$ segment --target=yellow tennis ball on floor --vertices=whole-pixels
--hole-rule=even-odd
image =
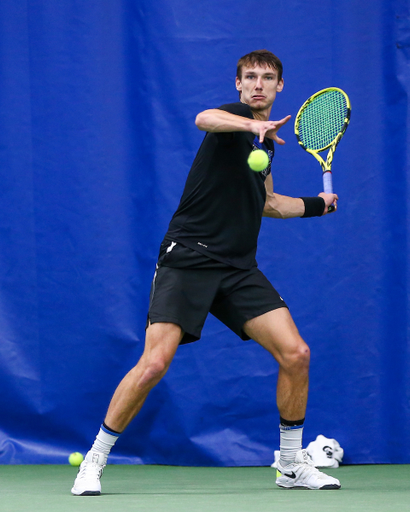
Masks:
[[[73,466],[81,466],[79,465],[83,462],[84,458],[82,454],[78,452],[73,452],[75,453],[71,453],[68,459],[69,463]]]
[[[258,149],[251,152],[248,158],[248,164],[250,168],[254,171],[259,172],[265,169],[269,164],[269,158],[267,153],[263,150]]]

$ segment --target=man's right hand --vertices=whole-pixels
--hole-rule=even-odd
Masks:
[[[256,120],[252,121],[252,133],[259,137],[259,142],[263,143],[265,137],[269,138],[273,140],[278,144],[282,146],[286,142],[277,135],[278,130],[290,120],[291,116],[289,115],[284,118],[278,121],[262,121]]]

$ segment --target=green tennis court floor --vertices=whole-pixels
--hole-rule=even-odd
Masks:
[[[70,466],[0,466],[0,512],[29,512],[104,511],[191,512],[265,512],[278,511],[282,512],[385,511],[410,511],[410,465],[379,465],[345,466],[327,472],[341,480],[342,489],[333,491],[280,490],[274,483],[276,471],[267,467],[237,468],[214,468],[111,465],[106,468],[102,479],[103,493],[100,497],[72,497],[70,491],[77,469]]]

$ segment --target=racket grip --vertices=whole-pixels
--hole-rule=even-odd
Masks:
[[[327,193],[333,193],[332,176],[332,175],[331,171],[327,171],[323,173],[323,182],[324,192]]]
[[[333,193],[332,175],[331,171],[327,171],[323,173],[323,182],[324,192],[327,193]],[[333,204],[328,207],[328,211],[329,213],[335,210],[335,206]]]

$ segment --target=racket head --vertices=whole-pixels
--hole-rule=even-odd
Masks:
[[[351,107],[349,98],[343,90],[334,87],[330,87],[317,92],[313,95],[301,106],[295,120],[295,133],[299,144],[307,151],[313,153],[318,153],[327,149],[333,145],[338,143],[346,130],[350,120]]]

